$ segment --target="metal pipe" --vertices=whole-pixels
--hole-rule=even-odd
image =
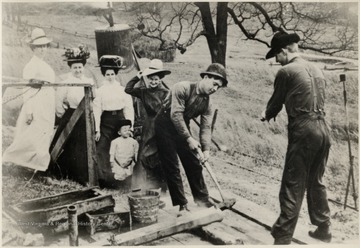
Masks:
[[[77,210],[76,206],[72,205],[71,205],[67,207],[68,212],[68,216],[69,232],[69,242],[70,246],[79,246],[78,237],[78,229],[77,214]]]

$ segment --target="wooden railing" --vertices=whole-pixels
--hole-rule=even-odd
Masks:
[[[92,88],[93,86],[90,84],[86,84],[72,83],[68,84],[58,83],[53,83],[51,84],[41,84],[41,87],[84,87],[84,91],[85,95],[79,105],[70,118],[67,124],[61,132],[61,133],[58,137],[54,146],[50,152],[52,161],[56,162],[59,157],[64,146],[69,136],[75,125],[80,118],[83,113],[85,113],[86,131],[87,154],[88,170],[88,175],[89,185],[93,186],[97,185],[96,170],[96,148],[94,135],[95,133],[94,126],[94,120],[92,102],[93,95]],[[7,87],[29,87],[40,86],[36,83],[30,83],[27,81],[17,81],[15,82],[3,82],[2,85],[3,94]],[[6,77],[2,79],[12,79],[8,77]]]

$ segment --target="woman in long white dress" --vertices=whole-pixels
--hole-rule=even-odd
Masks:
[[[53,69],[43,60],[46,55],[49,45],[52,40],[47,37],[42,29],[36,27],[32,32],[29,44],[33,52],[33,56],[23,70],[23,78],[32,83],[37,83],[40,85],[36,87],[25,88],[23,96],[24,102],[17,120],[14,140],[10,146],[5,150],[2,159],[4,163],[12,163],[24,167],[30,168],[39,171],[46,171],[50,160],[49,147],[54,128],[55,112],[55,92],[53,87],[41,87],[41,84],[50,84],[55,82],[55,74]]]

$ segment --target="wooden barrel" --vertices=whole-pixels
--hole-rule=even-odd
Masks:
[[[120,73],[125,73],[131,70],[134,65],[134,61],[132,53],[132,49],[131,34],[132,29],[129,25],[125,24],[117,24],[112,27],[98,28],[95,29],[95,35],[97,51],[98,59],[103,55],[118,55],[124,58],[124,65],[127,67],[123,70],[120,70]]]

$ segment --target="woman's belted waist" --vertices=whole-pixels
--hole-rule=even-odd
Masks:
[[[103,110],[102,115],[107,116],[116,116],[121,115],[123,114],[123,110],[113,110],[111,111],[104,111]]]

